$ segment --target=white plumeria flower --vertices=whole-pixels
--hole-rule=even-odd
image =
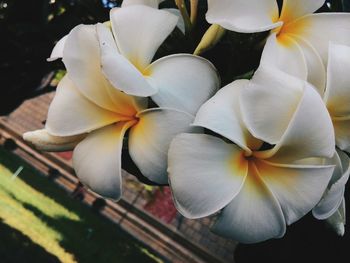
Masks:
[[[158,9],[160,3],[164,1],[165,0],[123,0],[122,5],[120,6],[124,7],[134,5],[143,5],[151,7]]]
[[[322,198],[316,207],[312,210],[314,217],[320,220],[325,220],[327,219],[338,235],[344,235],[345,230],[344,226],[346,222],[345,221],[345,201],[344,197],[345,189],[346,182],[348,181],[350,172],[350,158],[343,152],[338,149],[330,163],[336,163],[335,170],[326,190]]]
[[[271,30],[271,32],[264,49],[261,63],[264,64],[272,65],[288,73],[308,81],[318,88],[323,90],[326,80],[325,72],[325,67],[327,60],[328,47],[329,41],[335,41],[342,44],[350,45],[350,13],[326,13],[312,14],[317,10],[325,3],[325,0],[283,0],[283,6],[280,15],[276,0],[208,0],[208,11],[206,17],[208,22],[214,24],[218,24],[229,30],[246,33],[259,32]]]
[[[131,157],[144,176],[154,182],[163,184],[168,182],[166,172],[168,147],[172,138],[178,133],[192,130],[189,125],[194,120],[193,116],[201,105],[214,94],[220,84],[216,70],[210,62],[202,58],[187,54],[180,54],[164,57],[150,64],[154,54],[160,45],[176,25],[177,19],[173,14],[144,6],[138,5],[118,9],[110,11],[113,34],[104,24],[90,25],[79,25],[71,31],[66,40],[63,52],[63,61],[67,69],[67,74],[59,84],[56,94],[49,109],[45,130],[24,134],[24,138],[43,149],[60,150],[60,145],[65,149],[69,146],[74,147],[73,164],[77,175],[83,184],[103,196],[116,200],[121,196],[121,153],[124,134],[129,129],[128,149]],[[161,108],[146,109],[149,95]]]
[[[122,3],[121,7],[134,6],[140,5],[147,6],[153,8],[158,9],[160,3],[164,1],[165,0],[124,0]],[[62,37],[56,44],[52,51],[50,57],[46,60],[50,62],[54,61],[63,57],[63,51],[66,40],[68,35]],[[174,9],[173,8],[169,9],[163,9],[177,16],[178,18],[177,27],[182,31],[180,32],[185,33],[185,26],[184,21],[178,9]],[[114,8],[113,11],[115,11],[119,8]],[[110,22],[105,22],[108,23]]]
[[[97,24],[97,32],[98,36],[94,35],[90,38],[98,38],[101,46],[100,53],[102,70],[110,82],[118,89],[130,95],[139,96],[148,96],[155,95],[151,98],[160,106],[179,108],[192,114],[196,113],[198,109],[208,98],[207,94],[203,97],[204,93],[196,95],[196,89],[188,89],[188,84],[190,80],[196,81],[201,80],[203,84],[202,89],[213,95],[213,81],[217,87],[218,79],[217,73],[212,70],[213,66],[206,60],[200,57],[187,54],[180,54],[164,57],[150,64],[154,55],[159,47],[174,28],[178,21],[178,17],[166,11],[159,10],[142,5],[131,5],[123,8],[115,8],[111,10],[110,16],[113,35],[105,25]],[[77,68],[74,62],[74,50],[80,51],[74,40],[68,41],[67,35],[58,42],[54,48],[49,61],[64,57],[63,61],[68,71],[89,70],[81,66]],[[77,37],[77,41],[91,41],[88,37],[88,31],[96,30],[83,25],[74,29],[76,35],[87,35],[84,37]],[[84,79],[78,79],[70,78],[75,82],[81,82],[81,85],[94,85],[91,83],[84,83]],[[191,107],[191,101],[195,96],[197,100],[197,107]],[[201,72],[205,72],[209,69],[210,73],[206,79]],[[68,45],[72,46],[65,49],[67,54],[63,54],[63,50]],[[88,49],[83,57],[88,59]],[[97,67],[89,67],[92,71]],[[180,79],[183,83],[177,83]],[[168,81],[171,75],[172,80]],[[172,89],[176,89],[175,93]]]
[[[225,140],[210,135],[198,134],[180,134],[171,142],[168,158],[169,183],[172,189],[176,206],[183,215],[189,218],[198,218],[211,215],[222,210],[213,228],[216,233],[243,243],[252,243],[283,236],[288,225],[296,221],[314,208],[321,198],[333,173],[334,165],[323,165],[323,157],[331,158],[335,152],[334,133],[331,120],[323,101],[315,89],[307,83],[275,69],[260,68],[251,81],[245,80],[238,80],[220,90],[217,94],[201,107],[196,116],[194,125],[206,128],[224,137]],[[308,160],[306,165],[299,160]]]

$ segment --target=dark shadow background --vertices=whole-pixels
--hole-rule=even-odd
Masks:
[[[16,108],[24,99],[38,95],[46,91],[48,87],[47,78],[49,73],[64,66],[59,62],[51,63],[46,62],[56,41],[65,35],[75,26],[81,23],[90,24],[108,20],[109,8],[122,1],[91,0],[0,0],[0,94],[0,115],[7,114]]]
[[[10,263],[14,263],[23,262],[23,263],[30,262],[41,262],[44,258],[46,263],[60,263],[59,259],[55,256],[46,251],[45,249],[38,245],[34,243],[26,236],[16,229],[13,228],[8,225],[3,223],[0,218],[0,231],[1,235],[0,242],[0,254],[2,262]],[[19,250],[18,244],[22,244]],[[12,251],[16,251],[16,253],[11,253]],[[26,259],[28,261],[22,261]]]
[[[303,262],[311,263],[316,262],[320,263],[327,262],[349,262],[350,229],[349,225],[345,225],[345,235],[342,237],[337,236],[334,231],[327,226],[325,222],[317,220],[309,213],[308,215],[297,222],[288,227],[286,234],[282,239],[271,240],[259,244],[249,245],[239,245],[234,256],[238,263],[264,262],[275,263],[285,262],[305,263]],[[349,202],[349,191],[346,191],[346,212],[350,211]]]

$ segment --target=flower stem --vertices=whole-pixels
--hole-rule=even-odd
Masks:
[[[191,20],[188,13],[184,0],[175,0],[175,2],[184,20],[185,26],[185,33],[188,34],[192,29],[192,25]]]
[[[198,11],[198,0],[190,0],[191,8],[190,20],[193,27],[196,23]]]

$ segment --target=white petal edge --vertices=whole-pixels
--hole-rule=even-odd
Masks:
[[[80,181],[87,187],[98,194],[102,196],[116,201],[120,199],[122,193],[121,164],[121,154],[123,139],[125,132],[134,122],[126,123],[122,122],[117,124],[106,127],[89,134],[82,142],[78,144],[73,153],[73,166]]]
[[[97,36],[98,34],[101,56],[101,67],[104,74],[113,86],[116,89],[130,95],[142,97],[147,97],[153,95],[157,93],[157,89],[149,85],[142,73],[126,58],[120,54],[116,46],[113,38],[112,33],[105,25],[101,24],[97,24]]]
[[[341,169],[339,169],[338,174],[334,174],[333,177],[338,177],[338,179],[330,185],[329,185],[322,198],[318,204],[313,210],[313,216],[320,220],[324,220],[332,216],[339,208],[343,200],[345,191],[345,186],[349,178],[350,170],[350,158],[344,153],[338,151],[339,156],[341,160]]]
[[[336,145],[342,150],[346,151],[350,153],[350,132],[349,134],[350,128],[350,116],[342,118],[339,118],[333,117],[333,123],[335,132],[336,140]]]
[[[81,94],[70,79],[66,75],[60,82],[57,88],[55,96],[49,107],[47,120],[45,127],[50,134],[54,136],[71,136],[89,132],[91,131],[116,122],[129,119],[129,118],[104,109],[98,106],[87,99]]]
[[[168,184],[167,167],[168,151],[172,138],[181,133],[195,131],[195,129],[189,125],[193,122],[194,117],[184,112],[173,109],[158,108],[160,109],[151,109],[143,111],[138,114],[139,121],[135,126],[131,128],[129,136],[129,152],[132,159],[143,175],[150,180],[159,184]]]
[[[326,69],[323,63],[322,59],[319,54],[316,50],[310,43],[298,36],[293,35],[293,39],[297,42],[301,49],[304,55],[307,68],[307,81],[314,86],[321,96],[323,96],[325,91],[326,85]]]
[[[54,60],[61,59],[63,56],[63,52],[66,40],[68,36],[67,34],[66,36],[62,37],[56,44],[53,49],[50,56],[47,60],[49,62],[56,61]]]
[[[328,55],[329,42],[334,42],[340,44],[346,45],[350,45],[350,13],[320,13],[316,14],[307,15],[296,20],[288,25],[286,25],[284,30],[289,34],[298,36],[309,42],[317,51],[320,55],[325,65],[327,65]]]
[[[283,34],[277,37],[275,33],[272,33],[268,38],[264,48],[260,64],[265,66],[274,67],[284,72],[303,80],[307,80],[307,73],[308,75],[307,64],[304,55],[301,48],[297,42],[292,38],[287,35]]]
[[[285,234],[286,226],[285,220],[280,206],[276,198],[263,181],[254,164],[250,162],[248,175],[246,178],[244,185],[238,195],[225,207],[212,228],[213,232],[227,238],[230,238],[241,243],[245,243],[247,244],[261,242],[273,238],[280,238]],[[219,187],[216,191],[220,191]]]
[[[305,83],[303,95],[285,132],[280,140],[273,149],[263,152],[259,152],[255,155],[260,158],[266,159],[270,158],[270,161],[280,163],[288,163],[302,159],[314,157],[327,158],[333,157],[335,150],[335,138],[333,126],[331,118],[319,94],[312,86],[307,83]]]
[[[198,218],[208,216],[217,212],[228,204],[239,192],[245,180],[248,168],[247,163],[240,148],[232,144],[227,144],[222,140],[212,136],[201,134],[181,134],[174,139],[170,145],[168,161],[169,182],[173,195],[175,204],[179,212],[188,218]]]
[[[298,106],[302,93],[304,82],[290,75],[271,67],[260,66],[246,88],[242,89],[240,103],[244,122],[251,134],[255,137],[271,144],[275,144],[280,141],[283,135],[286,130],[293,115]]]
[[[345,232],[346,217],[345,206],[345,199],[343,198],[342,202],[339,208],[332,216],[327,219],[326,220],[327,224],[335,231],[338,236],[344,236]]]
[[[96,25],[78,25],[68,35],[63,53],[63,61],[66,67],[68,76],[71,79],[82,94],[91,101],[101,107],[111,111],[115,110],[115,106],[108,93],[108,88],[110,85],[102,73],[100,59],[100,50],[96,30]]]
[[[166,11],[159,10],[141,5],[135,5],[124,8],[115,8],[111,10],[110,17],[114,36],[121,54],[134,64],[141,72],[148,66],[159,47],[172,31],[175,28],[178,21],[178,17]]]
[[[160,2],[162,2],[162,0],[123,0],[121,7],[125,7],[135,5],[143,5],[148,6],[154,8],[158,8]]]
[[[46,129],[43,129],[24,133],[22,138],[27,142],[29,142],[35,146],[39,150],[51,152],[56,152],[69,151],[73,150],[76,145],[86,137],[86,134],[77,135],[73,136],[62,137],[54,136],[48,133]]]
[[[196,56],[188,54],[176,54],[174,55],[166,56],[152,63],[147,69],[149,73],[148,80],[151,86],[158,89],[158,93],[152,96],[152,98],[160,107],[173,108],[187,112],[193,115],[195,115],[201,105],[215,94],[215,93],[220,86],[220,79],[217,71],[213,65],[206,59]]]
[[[185,34],[185,23],[183,18],[179,10],[174,8],[164,8],[166,9],[161,9],[167,11],[178,17],[178,21],[177,26],[180,31],[184,34]]]
[[[287,23],[297,19],[303,16],[314,13],[316,11],[320,8],[322,7],[325,2],[325,0],[311,0],[307,1],[303,0],[283,0],[283,5],[281,13],[280,20],[287,24]]]
[[[281,207],[287,224],[289,225],[295,222],[312,210],[320,200],[330,180],[334,169],[334,165],[304,165],[282,164],[273,163],[266,161],[257,161],[256,164],[262,179],[274,194],[278,201]]]
[[[251,150],[258,149],[261,145],[249,132],[245,126],[242,119],[240,106],[239,102],[241,90],[247,86],[249,82],[248,80],[237,80],[221,89],[199,109],[193,124],[194,125],[206,128],[230,140],[236,144],[249,154],[251,154]]]
[[[337,117],[350,116],[350,107],[349,103],[350,99],[350,77],[348,71],[350,67],[350,46],[341,45],[333,43],[330,43],[329,48],[329,55],[327,73],[327,86],[324,98],[324,100],[327,105],[327,107],[333,117]]]
[[[206,15],[206,20],[211,24],[218,24],[224,28],[233,31],[244,33],[251,33],[267,31],[278,27],[282,25],[282,22],[277,22],[279,14],[278,8],[276,0],[208,0],[208,11]]]
[[[111,99],[114,103],[114,111],[127,115],[135,115],[139,111],[143,110],[147,108],[148,100],[147,98],[141,97],[130,96],[119,89],[118,86],[114,87],[111,85],[107,85],[106,88],[109,95]],[[98,23],[96,26],[96,30],[98,39],[100,45],[101,64],[102,72],[106,75],[103,71],[103,62],[104,56],[106,52],[102,52],[107,49],[112,57],[114,55],[119,56],[120,53],[113,37],[110,26],[106,25],[106,23],[102,24]],[[117,76],[121,75],[118,71]],[[127,74],[127,72],[123,72],[123,74]],[[104,46],[103,49],[101,46]]]

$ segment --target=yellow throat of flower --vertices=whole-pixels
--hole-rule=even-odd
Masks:
[[[289,18],[288,12],[284,12],[284,15],[278,18],[275,22],[279,21],[283,22],[283,25],[272,30],[271,33],[276,33],[276,36],[279,43],[285,46],[290,46],[294,44],[294,42],[293,38],[296,36],[300,35],[304,32],[308,25],[308,23],[306,19],[299,19],[301,18],[294,20]]]

